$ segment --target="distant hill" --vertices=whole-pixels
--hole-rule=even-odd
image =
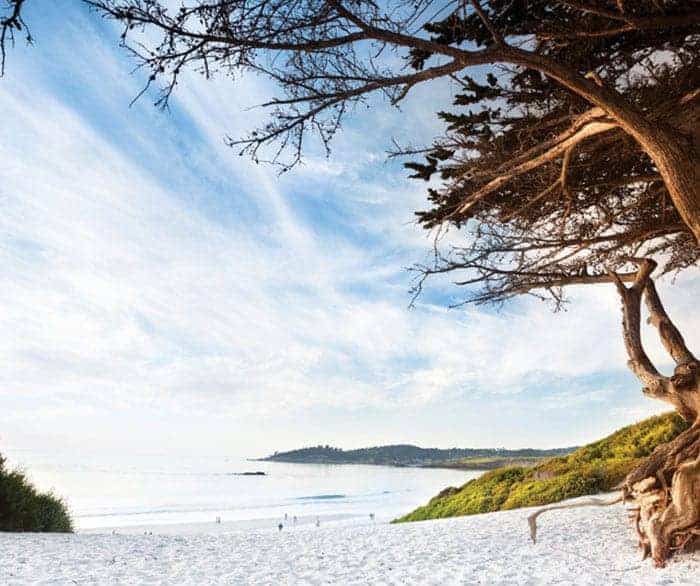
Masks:
[[[606,438],[578,449],[569,455],[552,458],[529,468],[518,466],[501,468],[490,472],[459,487],[447,487],[425,505],[397,520],[401,522],[414,521],[475,514],[532,506],[539,506],[583,495],[609,491],[619,484],[632,469],[657,446],[671,440],[689,426],[676,413],[667,413],[621,429]]]
[[[293,463],[344,464],[361,464],[424,467],[445,467],[467,469],[488,469],[517,462],[523,465],[531,465],[544,458],[566,455],[577,448],[563,448],[546,450],[528,449],[509,450],[498,448],[485,449],[463,448],[453,448],[447,449],[429,448],[400,444],[349,450],[344,450],[329,446],[315,446],[284,452],[278,452],[260,460]]]

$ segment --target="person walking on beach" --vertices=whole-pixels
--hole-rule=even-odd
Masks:
[[[281,532],[283,528],[283,524],[281,523],[279,523],[278,526],[278,530]]]

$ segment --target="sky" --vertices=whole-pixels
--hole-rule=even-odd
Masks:
[[[432,238],[413,222],[413,211],[425,208],[425,184],[408,180],[399,163],[386,160],[391,140],[425,142],[441,130],[433,113],[446,104],[449,86],[418,88],[398,110],[379,100],[349,117],[328,158],[312,145],[302,165],[281,177],[268,165],[257,165],[223,144],[225,135],[241,136],[266,116],[256,105],[274,90],[263,79],[187,76],[174,95],[169,112],[154,108],[149,94],[129,107],[144,82],[129,55],[117,46],[117,31],[73,0],[27,4],[35,47],[19,46],[10,53],[5,78],[0,80],[0,328],[0,449],[215,454],[257,457],[275,451],[322,443],[349,448],[398,442],[438,447],[552,447],[582,444],[666,408],[641,396],[639,382],[626,370],[618,301],[611,285],[572,289],[566,311],[555,314],[542,302],[524,299],[500,307],[447,307],[467,294],[447,281],[434,281],[414,308],[409,308],[412,275],[405,268],[430,256]],[[692,346],[700,347],[700,319],[692,309],[698,274],[686,274],[675,282],[661,280],[659,290]],[[669,362],[651,331],[644,337],[653,359],[668,370]]]

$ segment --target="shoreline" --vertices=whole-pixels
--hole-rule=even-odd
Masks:
[[[306,465],[339,466],[380,466],[392,468],[425,469],[460,470],[472,472],[486,472],[500,468],[513,466],[532,467],[555,456],[546,456],[548,457],[499,460],[495,460],[492,462],[475,464],[454,462],[415,464],[394,463],[382,462],[378,463],[366,462],[336,462],[312,461],[306,462],[290,460],[270,459],[266,458],[254,459],[249,459],[246,461],[255,462]]]
[[[142,535],[147,532],[156,535],[194,535],[201,534],[212,535],[251,531],[268,531],[279,532],[278,524],[282,523],[285,531],[303,527],[315,526],[316,520],[320,520],[321,526],[352,522],[359,523],[366,518],[357,514],[345,513],[335,513],[337,514],[299,515],[295,524],[291,515],[286,520],[277,516],[264,518],[237,520],[228,520],[201,522],[145,523],[131,525],[95,527],[77,530],[75,534],[96,535]]]

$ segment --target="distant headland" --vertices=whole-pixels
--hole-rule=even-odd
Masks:
[[[429,448],[401,444],[346,450],[326,445],[322,445],[275,453],[255,461],[266,461],[292,463],[335,464],[363,464],[408,467],[428,467],[453,468],[471,470],[487,470],[508,465],[530,466],[536,464],[545,458],[566,455],[574,451],[576,447],[559,448],[543,450],[526,448],[514,450],[499,448],[451,448],[447,449]]]

